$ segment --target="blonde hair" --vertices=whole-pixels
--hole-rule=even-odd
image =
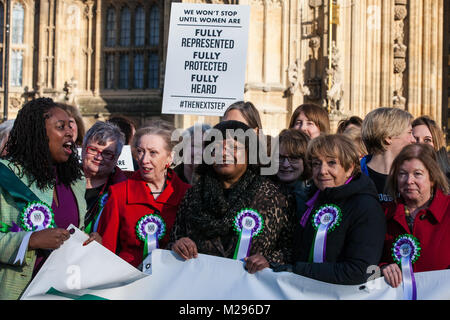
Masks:
[[[361,136],[361,128],[359,127],[347,127],[343,132],[343,134],[348,136],[355,144],[356,148],[357,148],[360,155],[361,156],[367,155],[367,150]]]
[[[339,159],[339,161],[343,168],[347,171],[354,165],[352,176],[361,172],[360,165],[359,154],[355,145],[348,136],[341,134],[322,135],[311,140],[308,146],[306,157],[311,167],[313,159],[321,156],[325,156]]]
[[[366,147],[369,154],[377,154],[384,153],[387,147],[386,140],[388,138],[397,136],[403,133],[411,124],[413,117],[409,112],[396,108],[381,107],[369,112],[364,119],[362,125],[362,139]]]

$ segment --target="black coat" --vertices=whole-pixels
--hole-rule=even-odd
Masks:
[[[373,269],[367,269],[372,265],[377,266],[381,258],[386,230],[386,224],[383,210],[378,201],[376,186],[365,174],[358,174],[349,184],[334,188],[328,188],[321,192],[304,228],[297,222],[294,238],[294,259],[293,272],[303,276],[330,283],[346,285],[355,285],[365,283],[373,273]],[[326,253],[323,263],[314,263],[310,260],[312,256],[311,251],[316,232],[311,221],[314,214],[318,208],[326,204],[334,204],[341,208],[342,218],[340,225],[327,234]]]

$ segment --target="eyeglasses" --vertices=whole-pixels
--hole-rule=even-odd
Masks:
[[[96,155],[101,155],[103,159],[107,160],[111,160],[114,159],[115,155],[116,154],[112,152],[107,150],[101,151],[96,148],[88,146],[87,148],[86,146],[86,152],[91,155],[98,156]]]
[[[285,156],[280,154],[279,157],[279,162],[282,163],[286,160],[291,164],[297,163],[302,158],[298,156]]]

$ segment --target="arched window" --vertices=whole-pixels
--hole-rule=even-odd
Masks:
[[[158,6],[154,5],[151,9],[150,11],[149,28],[150,32],[149,39],[149,44],[152,46],[158,46],[159,44],[160,23],[160,14]]]
[[[145,44],[145,12],[143,6],[138,6],[135,12],[135,46],[144,46]]]
[[[131,42],[131,18],[130,11],[128,7],[123,7],[121,11],[121,15],[120,19],[121,25],[120,31],[121,29],[120,36],[120,45],[123,46],[130,46]]]
[[[14,44],[22,44],[24,40],[24,8],[20,3],[16,3],[13,8],[12,15],[12,27],[11,42]]]
[[[164,1],[137,0],[129,1],[136,4],[132,7],[126,5],[127,1],[103,0],[104,20],[102,62],[102,76],[103,89],[111,90],[120,89],[139,89],[159,89],[160,65],[161,48],[160,43],[160,31],[163,11],[162,13],[159,6]],[[118,9],[118,3],[124,3]]]
[[[159,57],[157,53],[150,53],[149,57],[148,74],[148,87],[151,89],[155,89],[159,88]]]
[[[106,46],[109,47],[114,47],[116,43],[116,16],[115,11],[113,7],[111,7],[107,10],[106,25]]]

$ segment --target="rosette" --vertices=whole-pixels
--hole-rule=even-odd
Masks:
[[[259,213],[256,210],[248,208],[245,208],[238,213],[235,217],[233,227],[239,235],[239,240],[235,250],[234,259],[241,260],[248,256],[250,252],[252,238],[258,236],[262,231],[264,227],[263,219]]]
[[[154,249],[159,248],[159,242],[164,236],[166,232],[166,225],[163,219],[159,215],[155,214],[150,214],[142,217],[138,222],[136,226],[136,232],[138,239],[144,242],[144,260]]]
[[[319,208],[315,213],[312,218],[312,222],[313,226],[316,230],[315,240],[313,246],[313,262],[318,263],[323,263],[325,258],[326,252],[326,247],[327,233],[333,231],[340,223],[342,214],[341,209],[337,206],[332,204],[328,204]]]
[[[52,209],[46,204],[42,202],[31,202],[24,208],[20,216],[19,220],[24,231],[37,231],[49,228],[55,228],[54,215]]]
[[[402,270],[403,286],[404,300],[417,300],[417,291],[415,279],[412,264],[414,264],[420,256],[420,249],[421,251],[419,240],[415,237],[409,234],[403,234],[398,237],[394,243],[392,249],[392,255],[395,262],[400,265]]]

